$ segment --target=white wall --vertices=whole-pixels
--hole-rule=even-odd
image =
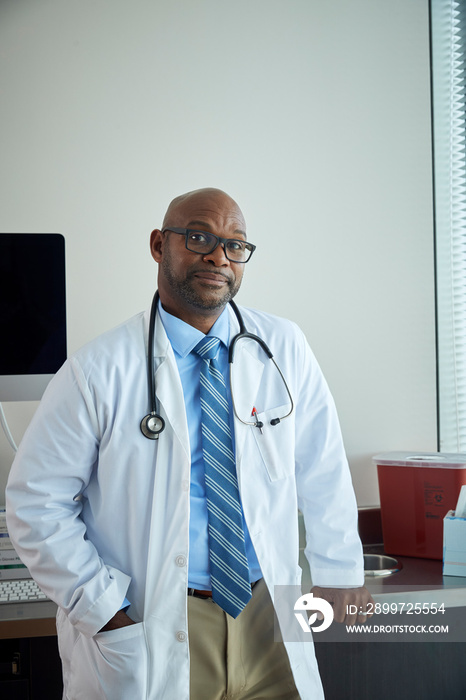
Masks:
[[[436,449],[433,237],[431,175],[428,0],[335,0],[329,4],[316,0],[101,0],[2,0],[0,7],[0,85],[2,93],[0,181],[0,229],[9,232],[62,232],[67,239],[69,351],[148,305],[154,288],[156,270],[148,249],[148,233],[160,223],[169,200],[183,191],[204,186],[225,188],[240,203],[247,218],[250,240],[258,245],[238,301],[293,318],[303,327],[322,365],[337,402],[359,503],[363,505],[378,503],[377,481],[370,455],[393,449]],[[36,405],[6,404],[5,409],[15,436],[19,440]],[[2,434],[0,438],[0,489],[4,486],[13,454]]]

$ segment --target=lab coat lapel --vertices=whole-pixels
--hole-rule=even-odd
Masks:
[[[162,413],[173,429],[175,436],[180,442],[186,455],[190,456],[189,435],[182,386],[173,350],[166,333],[159,315],[157,313],[155,325],[154,357],[156,397]]]

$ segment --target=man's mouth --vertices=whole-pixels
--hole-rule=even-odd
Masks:
[[[231,283],[230,279],[224,275],[220,273],[216,273],[204,271],[199,271],[192,274],[192,276],[198,279],[202,282],[212,286],[219,287],[226,285],[230,285]]]

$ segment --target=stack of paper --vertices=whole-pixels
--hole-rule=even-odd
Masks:
[[[11,578],[12,573],[17,578],[29,577],[29,572],[22,562],[14,549],[8,534],[6,519],[6,511],[5,506],[0,506],[0,578]]]

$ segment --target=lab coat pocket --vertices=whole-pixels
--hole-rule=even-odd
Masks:
[[[290,411],[290,404],[286,404],[257,414],[258,421],[263,423],[262,433],[258,428],[252,428],[255,440],[270,480],[274,481],[288,477],[294,473],[294,421],[292,416],[274,424],[270,422],[285,415]]]
[[[140,700],[146,699],[148,662],[144,623],[135,624],[106,632],[102,632],[89,639],[81,635],[74,648],[71,669],[70,687],[71,693],[68,697],[72,700],[127,700],[133,698]]]

